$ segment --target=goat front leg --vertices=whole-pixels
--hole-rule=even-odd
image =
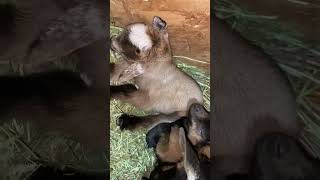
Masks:
[[[140,129],[141,128],[145,128],[150,129],[161,123],[170,123],[175,121],[181,118],[183,114],[186,114],[183,112],[173,112],[175,113],[167,114],[148,115],[146,116],[137,116],[125,114],[123,114],[118,118],[117,123],[121,130],[131,130],[131,131]]]
[[[131,84],[123,84],[125,85],[114,86],[110,86],[110,97],[111,99],[115,99],[123,101],[127,99],[129,99],[135,96],[136,92],[138,92],[138,90],[135,85]]]
[[[112,63],[110,65],[111,72],[110,81],[113,82],[121,83],[126,82],[144,73],[144,68],[142,64],[140,63],[135,63],[129,64],[128,62],[124,61],[121,62],[116,64]]]
[[[130,66],[127,61],[122,61],[118,63],[110,63],[110,82],[119,82],[119,79],[122,73],[123,72]]]

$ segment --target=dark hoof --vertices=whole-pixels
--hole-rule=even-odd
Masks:
[[[133,125],[134,120],[138,118],[137,117],[133,115],[123,114],[118,118],[117,122],[117,126],[119,126],[120,130],[128,129],[128,128],[132,123]]]
[[[133,92],[137,91],[137,89],[135,85],[131,84],[127,84],[123,85],[115,86],[110,86],[110,93],[113,94],[117,94],[122,93],[126,95],[127,95]]]

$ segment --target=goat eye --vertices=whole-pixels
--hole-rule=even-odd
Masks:
[[[138,54],[140,54],[140,49],[136,49],[135,53],[136,52]]]

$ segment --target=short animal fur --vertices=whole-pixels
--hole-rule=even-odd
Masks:
[[[209,114],[202,105],[198,104],[192,104],[188,113],[188,117],[184,117],[172,123],[161,123],[149,130],[146,136],[146,140],[149,148],[151,147],[154,148],[159,161],[163,162],[172,163],[176,163],[181,161],[183,156],[182,151],[179,145],[179,128],[182,127],[185,129],[188,140],[198,153],[200,158],[210,159],[210,119]]]
[[[106,116],[105,103],[106,95],[105,91],[90,87],[79,73],[67,71],[54,71],[50,72],[34,74],[24,77],[10,76],[0,77],[0,82],[2,86],[0,89],[0,115],[1,123],[14,118],[19,121],[31,122],[38,131],[43,132],[49,131],[50,132],[55,131],[71,137],[93,150],[97,150],[101,152],[106,149],[106,145],[105,140],[106,136],[105,132],[106,122],[105,118]]]
[[[14,118],[18,120],[31,121],[45,131],[59,131],[72,136],[84,144],[89,144],[93,148],[97,148],[105,152],[107,145],[105,133],[109,123],[106,122],[107,113],[106,109],[107,105],[108,90],[106,81],[109,77],[106,73],[108,67],[107,60],[107,34],[105,28],[108,23],[106,2],[102,0],[94,0],[87,3],[80,0],[17,0],[0,2],[0,19],[3,26],[0,31],[0,62],[10,62],[13,71],[19,70],[21,76],[6,76],[8,72],[0,78],[1,87],[0,92],[0,120],[3,121]],[[64,57],[67,61],[71,56],[77,59],[77,70],[82,73],[76,73],[64,71],[44,72],[48,70],[52,61],[57,61]]]
[[[296,139],[286,135],[279,133],[272,133],[264,136],[257,141],[254,158],[249,174],[236,174],[230,175],[222,179],[229,180],[286,180],[314,180],[320,178],[320,161],[312,157],[303,149],[301,145]]]
[[[206,160],[199,160],[197,155],[186,137],[185,131],[181,128],[179,128],[178,139],[178,145],[183,155],[181,162],[175,163],[170,165],[166,164],[158,164],[155,168],[151,173],[149,178],[142,178],[145,180],[159,180],[163,179],[176,180],[210,180],[210,162]]]
[[[1,2],[0,7],[0,17],[1,23],[0,38],[0,62],[11,62],[18,66],[27,74],[36,72],[40,66],[49,62],[56,61],[65,56],[79,49],[104,38],[107,43],[107,32],[105,27],[108,25],[107,8],[107,2],[103,0],[93,0],[89,1],[73,0],[31,0],[29,1],[19,0]],[[103,59],[106,60],[106,53]]]
[[[141,127],[151,127],[160,122],[171,122],[185,115],[191,103],[195,102],[202,103],[203,99],[199,85],[189,76],[176,67],[172,60],[172,55],[169,40],[166,22],[158,17],[154,17],[151,26],[143,23],[134,23],[127,26],[120,35],[112,39],[111,45],[112,49],[122,55],[125,61],[119,64],[111,64],[111,79],[116,79],[126,75],[121,74],[134,64],[136,68],[136,72],[131,71],[128,76],[132,75],[135,86],[126,84],[118,86],[111,86],[111,98],[117,99],[131,104],[141,109],[160,114],[149,116],[136,118],[125,114],[120,117],[118,123],[121,129],[133,129]]]
[[[285,76],[271,59],[254,46],[249,43],[224,22],[213,16],[211,23],[213,23],[213,50],[212,54],[213,70],[213,80],[214,84],[212,92],[215,103],[213,115],[213,124],[211,128],[211,135],[213,139],[213,166],[216,171],[229,174],[232,172],[242,173],[247,171],[251,161],[255,143],[258,138],[266,133],[275,132],[282,132],[297,138],[302,125],[298,122],[295,99],[289,83]]]

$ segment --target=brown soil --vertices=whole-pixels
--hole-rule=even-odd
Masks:
[[[204,62],[205,63],[194,62],[184,59],[182,60],[187,63],[196,65],[205,69],[205,70],[209,70],[210,56],[210,0],[165,0],[161,1],[145,0],[111,0],[110,6],[111,12],[111,19],[115,24],[117,26],[124,26],[130,23],[141,21],[150,23],[154,15],[159,16],[168,22],[170,40],[174,55],[185,56]]]
[[[129,23],[139,21],[150,22],[154,15],[160,16],[168,22],[172,48],[174,55],[180,55],[210,63],[210,0],[164,0],[160,1],[150,0],[111,0],[111,20],[118,26],[123,26]],[[289,1],[287,0],[262,0],[258,1],[252,0],[233,0],[234,3],[248,9],[250,11],[262,15],[277,16],[282,23],[287,24],[296,30],[304,34],[304,40],[309,41],[320,41],[320,36],[316,36],[320,31],[320,0]],[[203,63],[193,63],[193,64],[209,69],[209,64]],[[185,60],[186,62],[191,63],[191,61]]]

